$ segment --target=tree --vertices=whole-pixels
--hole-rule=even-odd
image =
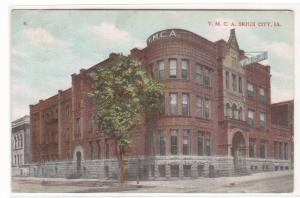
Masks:
[[[156,111],[159,107],[159,98],[161,94],[161,84],[152,80],[147,74],[138,60],[131,56],[117,55],[111,62],[104,66],[99,67],[92,76],[92,90],[89,94],[96,106],[95,119],[102,131],[108,135],[114,140],[117,157],[119,164],[119,178],[121,182],[124,182],[124,156],[132,142],[132,133],[135,128],[142,120],[146,114]]]

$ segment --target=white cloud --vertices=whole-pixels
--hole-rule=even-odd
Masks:
[[[47,92],[48,91],[45,91],[41,92],[36,89],[33,87],[23,82],[25,81],[21,81],[15,78],[14,78],[11,83],[11,95],[13,99],[17,98],[19,96],[27,96],[33,98],[37,102],[38,100],[49,96]],[[35,102],[34,100],[33,102]]]
[[[13,120],[30,113],[29,112],[29,105],[37,103],[39,99],[42,99],[47,97],[48,95],[45,91],[41,92],[28,85],[24,82],[17,79],[13,78],[11,84],[11,102],[12,100],[11,107],[11,115]],[[20,99],[24,97],[27,99]]]
[[[17,102],[13,102],[12,105],[11,117],[12,121],[17,119],[25,115],[29,115],[29,105],[24,105],[20,103]]]
[[[104,22],[99,25],[93,25],[89,27],[89,31],[96,35],[98,39],[111,41],[116,42],[124,43],[129,44],[133,46],[140,47],[140,48],[145,47],[146,43],[132,37],[127,31],[119,29],[119,28],[114,25],[116,24]]]
[[[293,89],[287,89],[275,87],[273,85],[271,92],[271,102],[274,103],[284,101],[290,100],[294,99],[294,93]]]
[[[271,75],[277,79],[284,80],[291,80],[292,81],[294,77],[293,75],[289,75],[284,73],[275,71],[271,71]]]
[[[268,49],[269,54],[272,54],[284,59],[290,63],[293,63],[293,59],[294,53],[293,47],[284,42],[275,41],[267,45],[266,46],[267,51]]]
[[[47,30],[39,27],[37,28],[33,28],[25,29],[23,32],[23,34],[24,38],[28,40],[31,44],[36,46],[51,45],[55,45],[61,47],[68,47],[68,43],[62,39],[58,38],[53,35]]]

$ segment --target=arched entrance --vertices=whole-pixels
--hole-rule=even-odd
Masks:
[[[82,156],[80,151],[77,151],[76,154],[76,161],[77,173],[80,174],[81,172],[81,164]]]
[[[236,132],[233,137],[232,139],[232,143],[231,154],[233,156],[234,160],[234,166],[235,170],[240,170],[246,165],[242,162],[244,162],[244,158],[246,155],[246,145],[245,140],[241,132]]]

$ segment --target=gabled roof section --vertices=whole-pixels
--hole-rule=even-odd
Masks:
[[[239,51],[239,47],[236,36],[235,31],[235,29],[231,29],[230,32],[229,40],[228,41],[228,45],[234,49],[237,49],[235,50]]]

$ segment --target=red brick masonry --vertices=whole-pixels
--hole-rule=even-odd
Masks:
[[[161,156],[172,157],[208,156],[207,160],[219,157],[232,157],[234,170],[240,170],[246,167],[255,170],[255,164],[245,165],[241,158],[252,158],[259,161],[267,159],[291,160],[292,148],[292,129],[293,101],[271,105],[270,66],[265,66],[258,63],[251,64],[242,68],[239,64],[239,60],[245,58],[245,52],[239,48],[234,30],[231,30],[229,41],[220,40],[213,42],[191,32],[180,29],[167,29],[155,33],[147,39],[147,46],[143,49],[132,49],[131,53],[142,62],[150,76],[163,83],[164,97],[161,104],[164,111],[156,123],[146,119],[135,131],[133,145],[130,151],[130,156],[157,157]],[[76,160],[89,160],[113,158],[115,154],[113,143],[110,139],[98,130],[93,120],[93,104],[87,95],[91,87],[89,75],[98,67],[103,66],[114,58],[116,54],[112,53],[109,58],[97,64],[86,70],[82,69],[79,74],[72,74],[72,88],[63,91],[59,90],[57,94],[30,107],[32,138],[32,162]],[[171,166],[169,175],[176,174],[176,167]],[[188,173],[189,167],[183,165],[183,174]],[[266,164],[262,169],[270,169]],[[161,167],[155,167],[159,172]]]

